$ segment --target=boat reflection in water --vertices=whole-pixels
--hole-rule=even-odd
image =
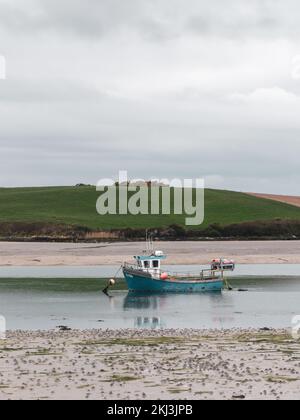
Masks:
[[[167,296],[158,295],[156,294],[148,294],[136,292],[129,292],[125,298],[123,306],[124,311],[141,310],[159,311],[163,306],[162,298]],[[134,318],[134,327],[144,329],[157,329],[164,328],[165,324],[159,315],[154,315],[149,313],[147,316],[142,314]]]
[[[189,295],[182,293],[170,293],[140,292],[129,291],[124,300],[123,306],[124,310],[135,309],[142,309],[163,310],[173,302],[178,302],[184,300],[186,304],[192,297],[194,301],[196,295],[203,299],[203,294],[199,294]],[[223,296],[221,291],[219,292],[213,292],[205,294],[205,298],[212,302],[219,302]]]
[[[164,328],[164,324],[160,317],[138,317],[135,319],[134,326],[135,328],[148,329],[157,329]]]
[[[133,292],[128,292],[128,293],[124,300],[124,309],[155,309],[153,310],[159,309],[159,302],[163,296],[164,295],[157,294]]]
[[[228,314],[226,308],[232,308],[232,302],[229,294],[222,292],[192,294],[188,295],[181,293],[161,293],[129,292],[123,300],[123,309],[125,317],[133,317],[134,328],[145,328],[149,329],[168,328],[179,328],[194,327],[202,328],[216,326],[221,326],[228,321]]]

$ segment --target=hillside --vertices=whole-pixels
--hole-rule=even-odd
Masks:
[[[174,224],[183,226],[185,217],[176,215],[164,216],[130,216],[98,216],[95,207],[99,194],[94,187],[84,186],[80,187],[11,188],[0,188],[0,223],[14,222],[31,223],[43,223],[59,225],[74,225],[86,227],[92,230],[105,230],[130,228],[142,229],[149,228],[166,227]],[[206,189],[205,194],[205,222],[200,228],[204,228],[212,224],[218,224],[222,226],[246,222],[263,221],[271,221],[277,219],[300,221],[300,209],[291,205],[267,199],[236,192]]]

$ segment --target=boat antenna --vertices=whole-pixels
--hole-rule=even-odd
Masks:
[[[146,229],[146,252],[147,252],[149,248],[148,237],[148,229]]]
[[[153,237],[153,233],[149,235],[150,241],[149,246],[150,244],[150,252],[152,253],[154,252]]]
[[[151,253],[155,252],[154,251],[153,242],[153,234],[149,233],[148,228],[146,231],[146,252]]]

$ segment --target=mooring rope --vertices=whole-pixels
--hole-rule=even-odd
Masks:
[[[122,264],[118,269],[115,275],[109,280],[107,285],[103,290],[104,293],[107,294],[109,287],[114,285],[116,281],[117,276],[121,269],[122,269]]]

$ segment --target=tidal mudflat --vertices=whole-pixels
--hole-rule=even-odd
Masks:
[[[145,244],[140,242],[86,243],[74,243],[0,242],[0,266],[84,266],[107,265],[118,265],[126,261],[130,261],[135,254],[144,248]],[[212,259],[221,256],[234,259],[239,264],[300,264],[300,240],[284,241],[191,241],[155,242],[155,247],[164,251],[168,256],[168,264],[178,265],[201,264],[209,264]]]
[[[157,331],[137,330],[100,330],[44,331],[30,332],[22,331],[8,332],[6,340],[0,342],[0,399],[129,399],[133,400],[146,399],[300,399],[300,340],[294,340],[288,330],[197,330],[193,329],[179,330],[173,329]]]

